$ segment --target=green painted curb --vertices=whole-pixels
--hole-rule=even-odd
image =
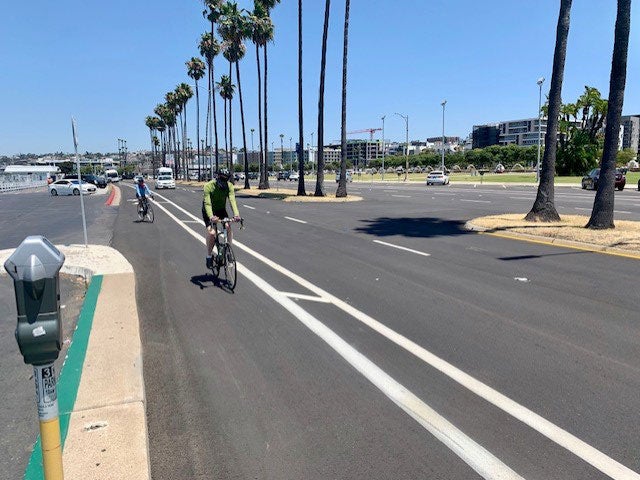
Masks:
[[[58,404],[60,415],[61,440],[63,449],[68,430],[70,415],[75,404],[93,321],[95,310],[103,279],[102,275],[94,275],[92,279],[86,294],[71,344],[68,350],[66,359],[58,379]],[[32,451],[31,456],[22,480],[40,480],[44,479],[42,460],[42,454],[40,440],[39,435]]]

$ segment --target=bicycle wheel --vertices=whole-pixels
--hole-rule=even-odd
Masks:
[[[146,217],[149,222],[152,223],[154,222],[154,212],[152,207],[150,203],[148,203],[147,206],[147,212]]]
[[[138,205],[137,210],[139,220],[141,223],[144,219],[144,211],[142,206],[140,205]]]
[[[228,288],[232,291],[234,290],[237,282],[237,276],[236,261],[234,253],[231,245],[226,245],[224,256],[224,269],[226,282]]]

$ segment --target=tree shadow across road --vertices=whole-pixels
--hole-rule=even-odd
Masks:
[[[426,217],[417,218],[413,217],[398,218],[380,217],[380,218],[369,220],[361,220],[365,225],[355,228],[357,232],[364,233],[380,237],[395,236],[399,235],[407,237],[427,238],[431,237],[450,236],[458,236],[473,233],[466,229],[464,221],[460,221],[444,220],[440,218]]]

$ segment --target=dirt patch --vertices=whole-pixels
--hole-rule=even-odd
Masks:
[[[569,215],[563,215],[561,222],[546,223],[538,222],[534,223],[523,220],[526,214],[507,214],[482,217],[471,220],[468,224],[471,228],[493,233],[518,234],[537,237],[541,237],[546,239],[580,243],[586,246],[595,246],[601,249],[615,249],[640,255],[640,222],[619,220],[615,222],[616,229],[606,230],[593,230],[584,228],[590,218],[585,216]]]

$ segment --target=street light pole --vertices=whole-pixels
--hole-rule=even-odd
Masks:
[[[385,121],[386,115],[381,117],[382,123],[382,181],[384,181],[385,165],[385,155],[386,151],[385,142]]]
[[[443,111],[442,124],[442,169],[443,175],[445,172],[445,108],[447,101],[445,100],[441,103]]]
[[[540,178],[540,168],[541,146],[541,118],[542,120],[541,106],[542,86],[545,80],[545,77],[540,77],[537,81],[539,88],[539,97],[538,120],[538,144],[537,157],[536,176],[536,180],[539,184]]]
[[[406,182],[408,180],[409,158],[409,118],[408,114],[407,116],[397,113],[395,114],[401,117],[405,120],[406,128],[406,160],[405,173],[405,177],[404,181]]]
[[[315,132],[311,132],[311,141],[310,158],[311,161],[311,155],[313,158],[312,165],[312,169],[317,170],[315,167],[316,158],[314,152],[314,136]]]
[[[290,148],[291,166],[291,172],[293,172],[294,168],[294,157],[292,147],[292,137],[290,137]]]
[[[279,137],[280,137],[281,145],[281,163],[283,166],[286,165],[284,161],[284,157],[283,142],[284,134],[280,134]]]

